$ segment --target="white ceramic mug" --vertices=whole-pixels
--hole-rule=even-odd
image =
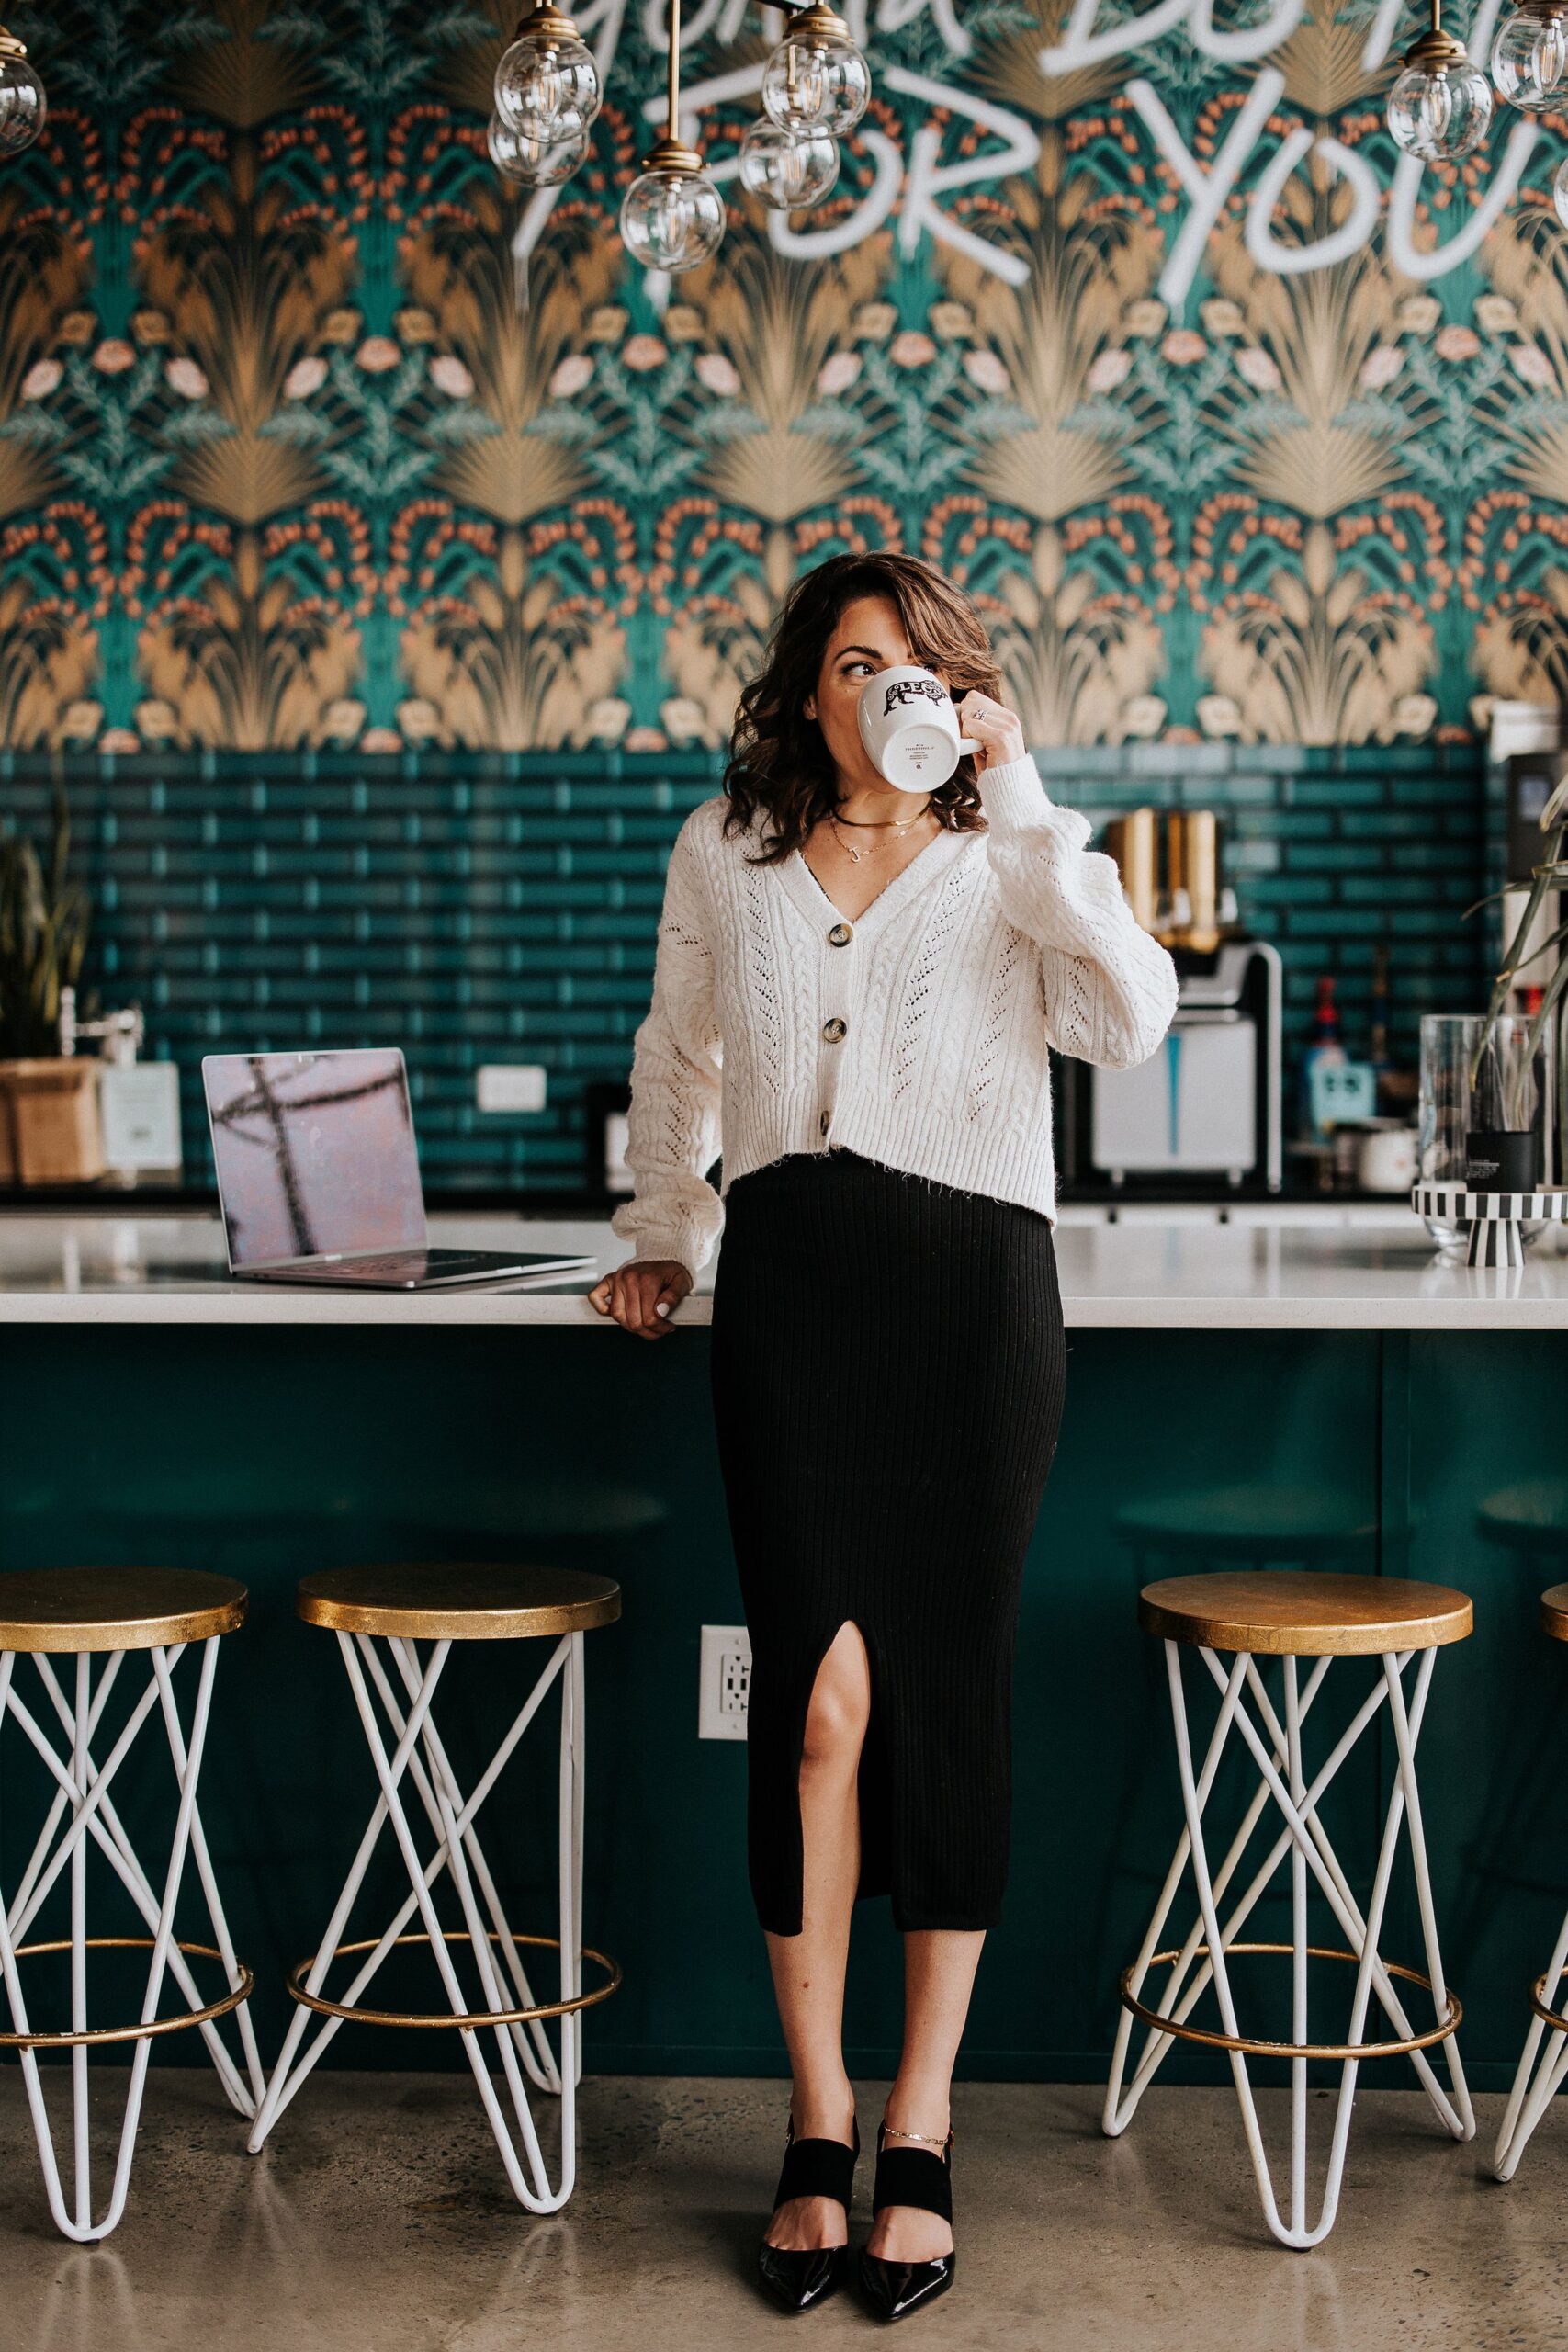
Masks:
[[[919,665],[898,665],[880,671],[863,689],[858,704],[859,730],[864,750],[880,774],[896,787],[912,793],[930,793],[950,781],[963,755],[976,753],[982,747],[962,736],[958,713],[941,679]]]
[[[1362,1188],[1372,1193],[1407,1193],[1416,1180],[1416,1131],[1406,1124],[1393,1121],[1385,1123],[1369,1123],[1362,1128],[1357,1169]]]

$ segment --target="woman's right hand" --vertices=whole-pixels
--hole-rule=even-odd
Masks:
[[[680,1261],[633,1261],[608,1274],[588,1293],[589,1301],[598,1313],[614,1317],[626,1330],[654,1340],[667,1333],[673,1310],[693,1288],[693,1276]]]

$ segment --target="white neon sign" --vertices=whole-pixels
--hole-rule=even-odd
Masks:
[[[1179,311],[1199,275],[1209,239],[1249,165],[1263,158],[1245,213],[1246,249],[1258,269],[1283,277],[1329,267],[1370,245],[1377,234],[1385,195],[1369,161],[1337,140],[1298,123],[1279,135],[1269,128],[1285,92],[1285,75],[1266,60],[1300,25],[1305,0],[1277,0],[1264,22],[1232,32],[1215,27],[1213,0],[1157,0],[1134,17],[1100,26],[1101,0],[1074,0],[1061,40],[1038,52],[1042,76],[1057,79],[1183,30],[1201,54],[1226,64],[1259,66],[1213,157],[1201,162],[1192,153],[1150,80],[1137,75],[1126,84],[1126,98],[1179,187],[1186,206],[1158,281],[1162,298]],[[1029,264],[956,220],[944,201],[959,191],[1034,169],[1040,137],[1025,117],[955,85],[888,64],[878,70],[878,86],[924,107],[902,141],[872,121],[862,126],[858,142],[872,163],[871,183],[849,212],[825,227],[793,229],[784,216],[771,215],[767,232],[776,251],[804,261],[842,254],[893,221],[899,253],[910,257],[927,235],[1017,288],[1028,280]],[[1512,128],[1487,188],[1455,232],[1431,251],[1415,242],[1425,165],[1402,156],[1387,190],[1387,254],[1403,275],[1429,283],[1468,262],[1516,191],[1540,130],[1524,120]],[[1272,222],[1292,175],[1314,155],[1350,194],[1348,214],[1329,234],[1303,245],[1279,238]],[[844,0],[844,14],[857,40],[901,29],[926,10],[947,53],[961,62],[974,49],[951,0]],[[705,112],[757,96],[761,63],[700,80],[682,94],[682,130],[694,140]],[[606,80],[615,60],[628,0],[584,0],[576,14]],[[749,0],[699,0],[683,29],[682,48],[713,33],[727,43],[739,34]],[[1372,71],[1388,57],[1405,0],[1380,0],[1364,41],[1362,65]],[[938,112],[974,124],[995,142],[983,153],[943,165]],[[539,190],[525,209],[513,244],[521,259],[537,244],[561,190]],[[1485,54],[1503,0],[1480,0],[1471,41],[1475,55]],[[652,46],[664,42],[668,0],[639,0],[642,32]],[[651,121],[661,119],[662,99],[651,96],[643,111]],[[734,164],[715,167],[717,179],[734,177]]]

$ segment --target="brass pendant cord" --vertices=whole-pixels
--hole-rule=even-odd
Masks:
[[[669,0],[669,41],[667,138],[672,142],[679,141],[680,51],[682,29],[681,0]]]

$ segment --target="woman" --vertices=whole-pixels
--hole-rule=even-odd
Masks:
[[[802,579],[787,600],[761,675],[742,695],[723,793],[690,813],[671,853],[650,1011],[636,1035],[627,1157],[637,1190],[612,1220],[636,1254],[590,1295],[628,1331],[657,1340],[725,1230],[713,1301],[712,1387],[728,1506],[753,1656],[749,1723],[749,1866],[794,2077],[784,2164],[759,2266],[768,2293],[794,2312],[821,2301],[847,2274],[847,2209],[859,2135],[840,2041],[852,1903],[885,1890],[905,1939],[905,2036],[878,2142],[873,2228],[859,2271],[872,2310],[893,2320],[932,2300],[953,2281],[949,2087],[985,1932],[998,1917],[1008,1860],[1010,1677],[1022,1563],[1055,1444],[1064,1381],[1047,1049],[1123,1068],[1154,1052],[1177,1000],[1171,959],[1132,919],[1111,860],[1086,851],[1089,822],[1048,800],[975,607],[927,564],[899,554],[836,557]],[[862,747],[856,708],[869,678],[913,662],[943,680],[979,752],[938,790],[914,797],[887,784]],[[705,1178],[722,1144],[721,1190]]]

